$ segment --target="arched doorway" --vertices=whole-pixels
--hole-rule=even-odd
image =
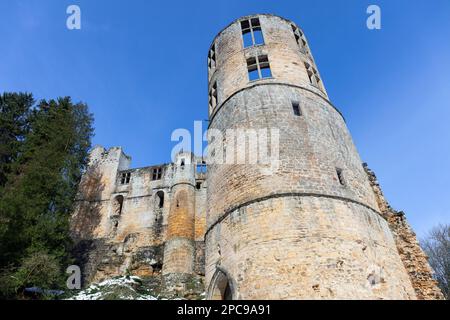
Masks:
[[[111,220],[112,224],[112,231],[115,232],[118,227],[119,223],[119,220],[123,210],[124,197],[121,195],[119,195],[114,198],[112,206]]]
[[[218,269],[214,275],[211,281],[208,297],[209,300],[234,300],[233,293],[233,284],[231,280],[224,271]]]
[[[122,212],[123,206],[124,197],[121,195],[119,195],[115,197],[113,205],[113,215],[117,215],[120,216]]]

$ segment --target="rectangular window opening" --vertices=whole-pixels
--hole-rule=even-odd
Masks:
[[[197,174],[198,173],[206,173],[207,171],[207,166],[205,162],[201,162],[203,163],[198,163],[196,167]]]
[[[210,72],[211,73],[216,67],[216,55],[215,50],[216,52],[215,45],[214,43],[210,50],[208,56],[208,68]]]
[[[292,101],[292,105],[295,117],[296,116],[301,116],[302,114],[300,107],[299,102],[294,101],[293,103]]]
[[[264,39],[260,23],[259,18],[251,18],[253,19],[241,21],[241,29],[242,31],[244,48],[250,47],[256,45],[260,45],[264,44]]]
[[[260,45],[264,44],[264,41],[262,31],[261,29],[257,29],[253,32],[254,36],[254,44],[256,45]]]
[[[249,79],[251,81],[265,78],[269,78],[273,76],[272,75],[269,62],[268,57],[267,55],[260,55],[262,56],[254,57],[247,59],[247,64]]]
[[[306,40],[303,33],[298,29],[295,25],[291,24],[292,29],[295,37],[295,39],[300,48],[303,53],[308,53],[307,44]]]
[[[342,186],[345,186],[346,185],[343,173],[343,170],[339,168],[336,168],[336,171],[339,182]]]
[[[121,181],[120,181],[122,185],[129,184],[131,177],[131,172],[127,172],[129,173],[122,173],[121,177]]]
[[[246,32],[248,33],[243,33],[243,37],[244,47],[245,48],[253,46],[253,40],[252,35],[250,31]]]
[[[311,84],[317,87],[322,91],[321,80],[317,71],[313,66],[306,62],[304,63],[307,71],[308,77]]]
[[[210,111],[212,112],[217,105],[217,82],[214,82],[214,83],[210,90],[209,95],[209,103]]]
[[[158,168],[154,168],[152,171],[152,180],[160,180],[162,177],[162,168],[160,167]]]

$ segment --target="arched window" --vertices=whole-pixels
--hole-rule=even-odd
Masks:
[[[209,293],[209,300],[233,300],[233,287],[232,283],[226,273],[221,270],[217,270],[213,277],[211,281]]]
[[[121,195],[119,195],[114,198],[113,207],[113,215],[121,215],[123,207],[123,205],[124,197]]]
[[[158,191],[156,194],[156,203],[158,207],[159,208],[163,208],[164,204],[164,192],[162,191]]]
[[[183,190],[176,192],[175,199],[176,207],[179,208],[185,208],[187,205],[187,192]]]

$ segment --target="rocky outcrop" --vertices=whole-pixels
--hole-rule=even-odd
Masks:
[[[394,237],[398,251],[405,268],[409,275],[413,287],[416,293],[418,299],[424,300],[435,299],[445,299],[437,284],[437,282],[433,277],[433,271],[428,262],[428,258],[420,246],[418,242],[415,234],[407,221],[404,213],[394,210],[389,204],[384,196],[375,174],[366,163],[363,166],[369,178],[370,183],[376,196],[377,202],[383,216],[387,220]]]

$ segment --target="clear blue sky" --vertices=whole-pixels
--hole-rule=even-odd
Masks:
[[[375,170],[389,200],[395,208],[404,210],[420,237],[437,222],[450,223],[450,0],[405,0],[373,1],[357,0],[325,1],[312,0],[270,1],[252,0],[192,1],[20,0],[0,0],[0,91],[30,91],[39,99],[68,95],[76,101],[85,101],[95,115],[96,136],[93,143],[109,146],[121,145],[133,159],[133,167],[168,162],[173,144],[169,138],[175,128],[193,129],[193,121],[207,119],[207,82],[206,57],[209,46],[216,33],[234,19],[251,13],[275,13],[297,22],[305,31],[331,100],[343,113],[362,158]],[[382,11],[382,30],[370,31],[365,27],[366,9],[369,4],[378,4]],[[66,27],[66,7],[71,4],[80,5],[82,12],[82,30],[69,32]]]

